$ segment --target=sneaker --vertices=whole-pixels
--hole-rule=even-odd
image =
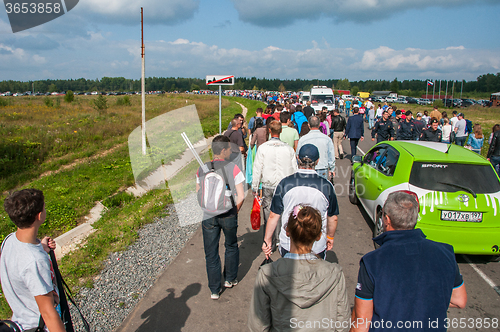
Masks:
[[[212,293],[211,295],[211,299],[214,300],[218,300],[220,297],[220,293]]]
[[[343,159],[344,158],[344,154],[342,154],[344,153],[340,154],[340,159]]]
[[[227,288],[232,288],[232,287],[237,285],[238,284],[238,280],[235,279],[235,280],[231,282],[229,281],[225,281],[224,286]]]

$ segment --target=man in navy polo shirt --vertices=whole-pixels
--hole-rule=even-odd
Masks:
[[[465,286],[454,256],[453,246],[428,240],[420,229],[414,229],[418,218],[418,203],[413,195],[403,192],[394,192],[389,195],[384,206],[382,215],[384,232],[373,240],[381,247],[367,254],[361,259],[352,318],[351,332],[358,331],[391,331],[400,330],[423,331],[446,331],[447,308],[465,308],[467,297]]]
[[[337,199],[333,185],[325,178],[317,174],[315,167],[319,159],[319,152],[317,147],[311,144],[305,144],[300,149],[298,155],[298,160],[299,170],[295,173],[287,177],[280,181],[275,190],[270,209],[271,210],[265,232],[264,242],[262,246],[263,251],[268,257],[272,251],[272,236],[277,226],[279,220],[281,217],[281,228],[279,238],[279,250],[282,257],[290,250],[290,240],[286,233],[286,228],[290,214],[295,206],[299,204],[311,206],[319,211],[322,217],[322,234],[319,241],[314,242],[312,252],[325,259],[326,251],[333,247],[334,237],[337,226],[337,217],[339,213]]]

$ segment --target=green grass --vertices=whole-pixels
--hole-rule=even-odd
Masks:
[[[36,162],[22,164],[22,157],[15,159],[0,179],[0,188],[4,200],[8,190],[32,187],[43,190],[46,199],[47,221],[39,230],[39,238],[47,235],[56,236],[76,226],[97,202],[101,200],[108,210],[100,220],[92,225],[98,230],[90,236],[82,247],[64,257],[59,265],[63,274],[75,290],[82,286],[92,286],[92,276],[98,273],[110,252],[123,250],[136,240],[139,228],[165,213],[165,207],[173,202],[170,190],[154,190],[139,198],[135,198],[122,191],[134,183],[127,143],[128,134],[140,124],[140,99],[132,96],[130,105],[116,106],[116,102],[108,102],[109,108],[106,114],[99,115],[91,107],[92,99],[78,98],[71,104],[63,103],[57,110],[46,107],[41,99],[15,99],[20,103],[0,108],[0,135],[7,137],[10,143],[5,145],[11,152],[21,149],[24,156],[38,153]],[[147,98],[148,119],[191,104],[195,104],[205,137],[214,136],[219,131],[218,112],[218,98],[211,96],[177,95],[165,95]],[[222,131],[226,129],[229,122],[236,113],[241,113],[241,107],[235,103],[240,102],[248,108],[247,119],[254,114],[257,107],[262,107],[263,103],[239,98],[224,98],[223,104]],[[199,164],[193,161],[170,181],[169,186],[183,186],[176,193],[185,194],[192,192],[195,172]],[[16,229],[2,209],[0,213],[0,239]],[[0,293],[0,319],[11,317],[10,309]],[[66,138],[66,148],[59,147],[57,139]],[[39,113],[29,114],[28,107],[39,109]],[[105,155],[100,154],[117,146],[114,151]],[[39,176],[48,171],[58,171],[43,177]],[[11,170],[15,165],[20,166],[17,173]],[[62,168],[72,163],[76,164],[66,169]],[[182,147],[177,153],[184,152]]]

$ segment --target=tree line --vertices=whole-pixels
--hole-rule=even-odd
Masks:
[[[355,94],[359,91],[371,92],[376,91],[388,91],[403,92],[409,95],[417,95],[426,90],[427,80],[405,80],[399,81],[396,77],[393,81],[383,80],[349,81],[348,79],[332,79],[326,80],[312,79],[308,80],[300,79],[291,80],[285,79],[248,78],[247,77],[236,78],[234,86],[223,86],[223,89],[276,91],[308,91],[312,86],[317,85],[331,87],[336,90],[351,90],[351,94]],[[89,92],[93,91],[106,92],[117,91],[115,92],[141,91],[141,79],[127,79],[123,77],[104,77],[100,79],[89,79],[41,80],[24,82],[11,80],[7,81],[0,81],[0,92],[9,91],[13,93],[29,91],[40,92],[60,92],[70,90],[76,92]],[[176,78],[150,77],[146,79],[146,91],[169,91],[218,90],[218,86],[207,86],[204,79],[194,78]],[[475,81],[447,81],[450,92],[454,82],[455,91],[467,93],[491,93],[500,91],[500,73],[494,74],[489,73],[478,77]],[[445,91],[446,81],[441,81],[441,91]],[[439,79],[436,83],[436,94],[439,87]],[[432,87],[429,87],[429,92],[432,93]]]

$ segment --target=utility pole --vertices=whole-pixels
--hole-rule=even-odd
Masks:
[[[142,45],[141,49],[142,65],[142,74],[141,78],[142,96],[142,151],[143,155],[146,155],[146,129],[145,124],[146,126],[145,107],[145,47],[144,43],[143,24],[143,7],[141,7],[141,41]]]

